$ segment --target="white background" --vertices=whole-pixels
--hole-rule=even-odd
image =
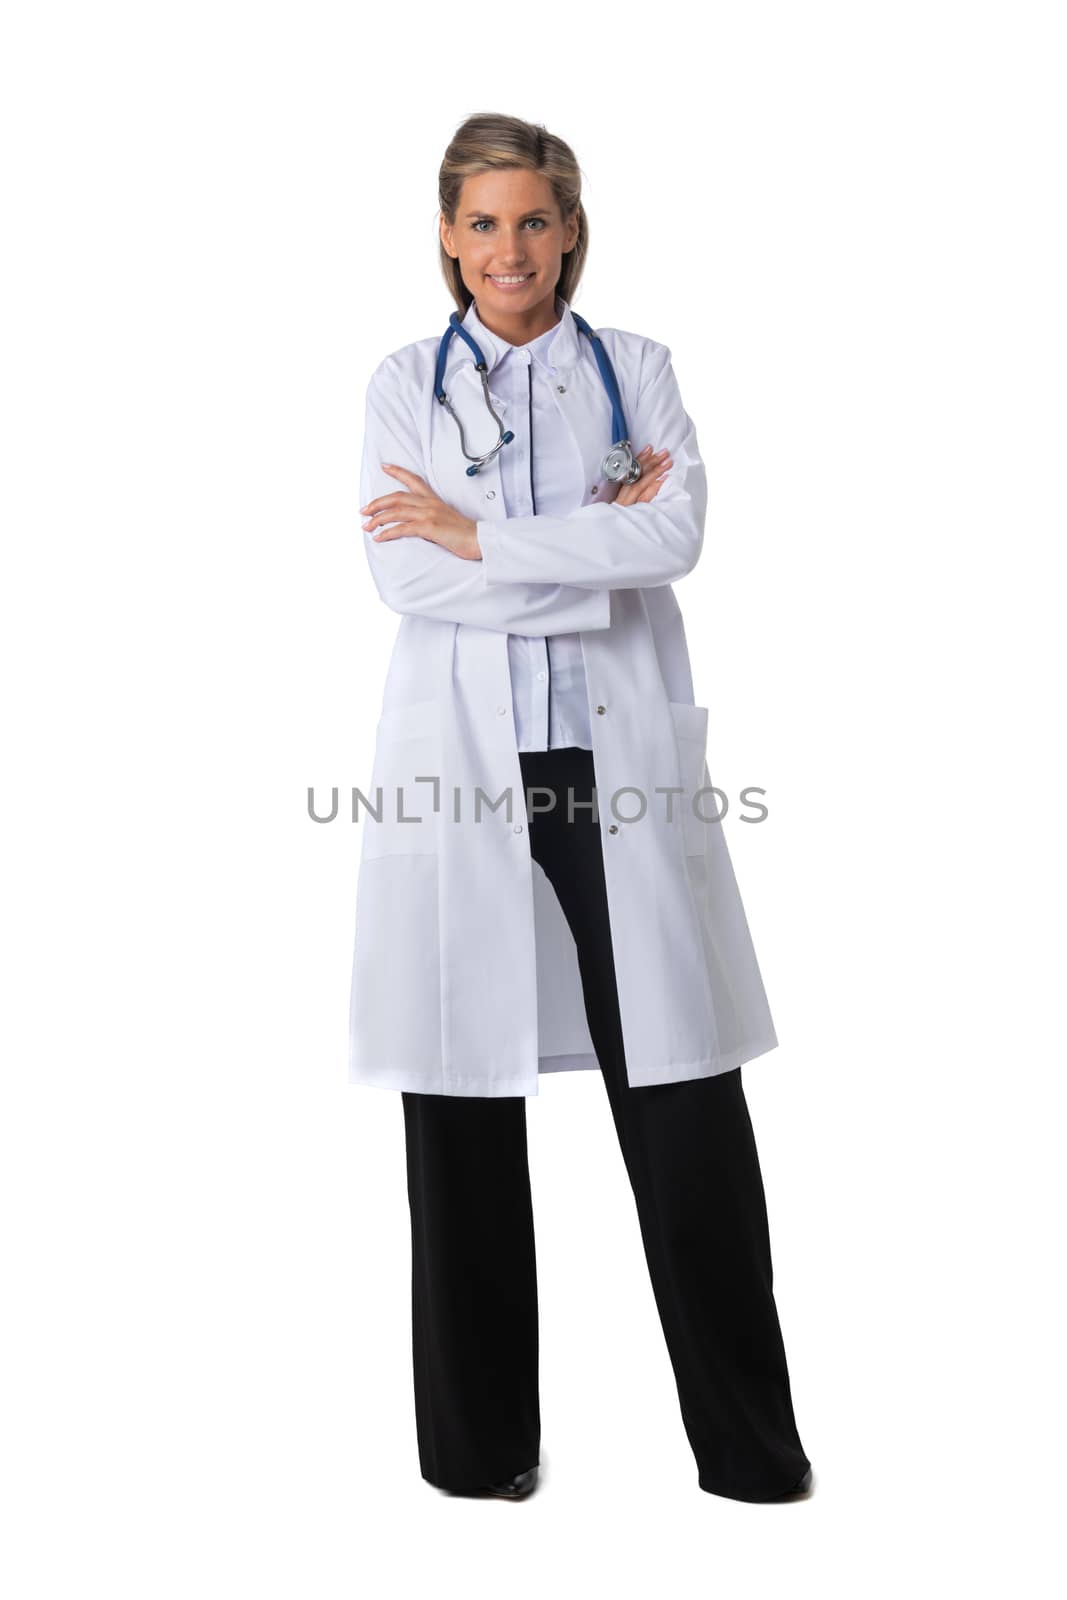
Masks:
[[[1054,1588],[1063,1438],[1059,1133],[1063,1070],[1061,898],[1064,341],[1064,65],[1057,7],[1031,4],[759,4],[677,9],[287,5],[38,4],[8,6],[0,40],[3,254],[4,1103],[2,1116],[4,1588],[11,1597],[468,1595],[921,1595]],[[743,1070],[768,1192],[777,1299],[815,1495],[791,1506],[747,1506],[699,1490],[603,1088],[595,1073],[546,1080],[528,1106],[541,1294],[543,1484],[522,1507],[442,1496],[418,1474],[410,1364],[410,1263],[400,1098],[345,1082],[358,828],[309,821],[306,788],[366,784],[394,616],[378,602],[361,549],[358,473],[365,382],[384,353],[444,329],[451,307],[436,264],[436,172],[451,132],[475,110],[539,120],[571,142],[584,172],[592,251],[576,310],[668,343],[710,474],[702,562],[680,587],[715,783],[767,788],[768,822],[726,825],[781,1044]]]

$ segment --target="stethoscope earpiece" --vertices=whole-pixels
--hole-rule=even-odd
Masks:
[[[484,457],[480,458],[471,465],[466,468],[466,475],[475,477],[483,465],[492,457],[501,446],[514,439],[514,433],[509,430],[504,432],[494,449]]]

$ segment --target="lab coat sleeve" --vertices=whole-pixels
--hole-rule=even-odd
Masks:
[[[556,580],[524,579],[514,582],[488,582],[483,560],[467,560],[418,535],[377,542],[370,530],[363,535],[371,573],[381,599],[394,611],[506,632],[541,637],[584,630],[605,629],[610,626],[610,593],[593,593],[588,586],[570,586]],[[388,357],[371,377],[366,399],[366,422],[360,479],[360,505],[387,493],[406,492],[401,482],[381,469],[385,461],[427,477],[417,423],[404,399],[399,374],[391,369]]]
[[[553,582],[599,591],[666,585],[681,578],[695,566],[702,548],[707,498],[706,472],[699,453],[694,425],[685,411],[667,346],[650,341],[640,376],[639,394],[631,424],[631,439],[635,452],[650,443],[655,451],[670,449],[672,465],[654,500],[624,507],[610,502],[583,506],[563,516],[539,515],[509,518],[504,522],[478,521],[478,535],[489,589],[522,583]]]

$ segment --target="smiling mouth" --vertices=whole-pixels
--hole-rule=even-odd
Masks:
[[[487,274],[486,276],[499,287],[508,288],[520,287],[522,283],[529,281],[536,274],[532,271],[525,274],[511,275],[499,275]]]

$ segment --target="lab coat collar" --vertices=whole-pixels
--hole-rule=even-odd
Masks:
[[[560,318],[555,330],[555,337],[549,341],[542,358],[543,364],[550,370],[565,372],[573,366],[580,356],[580,335],[568,302],[557,292],[555,299]],[[476,304],[473,299],[462,320],[463,325],[482,349],[490,373],[512,346],[488,329],[477,314]],[[469,365],[471,353],[464,340],[454,336],[451,342],[450,354],[456,356],[459,346]]]

